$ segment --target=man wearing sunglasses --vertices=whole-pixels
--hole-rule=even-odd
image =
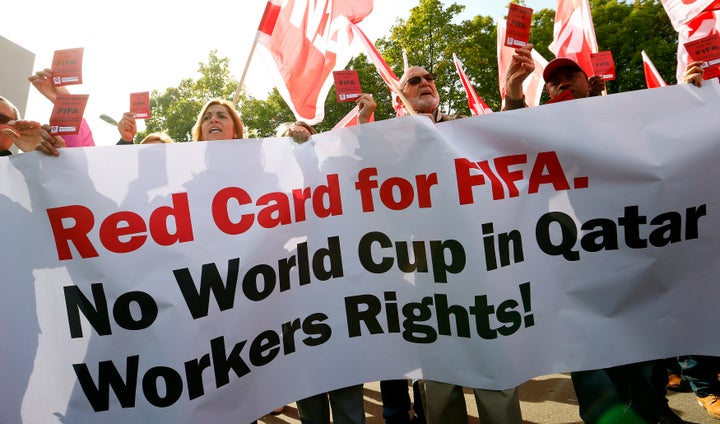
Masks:
[[[440,99],[435,83],[435,76],[423,68],[418,66],[414,66],[407,69],[401,77],[399,84],[402,93],[417,114],[427,116],[436,123],[462,118],[467,116],[458,114],[448,115],[443,114],[439,109]],[[400,103],[400,98],[396,100]]]
[[[433,381],[425,380],[420,383],[421,402],[416,401],[416,405],[423,402],[426,424],[466,424],[468,419],[467,409],[462,386]],[[435,82],[435,77],[422,67],[414,66],[407,69],[400,79],[399,88],[409,104],[417,114],[429,117],[435,123],[443,122],[468,117],[460,114],[445,115],[439,109],[440,99]],[[523,424],[517,387],[504,390],[473,389],[479,416],[481,423],[500,424]],[[383,414],[387,424],[404,424],[410,422],[407,412],[410,403],[407,380],[387,380],[380,383],[383,405]],[[417,423],[422,421],[421,411],[416,411]],[[414,389],[419,386],[413,385]]]

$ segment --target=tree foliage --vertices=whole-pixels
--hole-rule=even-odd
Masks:
[[[479,15],[460,21],[458,17],[465,7],[454,3],[445,6],[441,0],[418,0],[418,4],[411,9],[407,20],[399,19],[386,36],[377,40],[376,45],[385,60],[399,77],[403,71],[403,51],[407,52],[409,64],[422,66],[438,76],[437,84],[443,112],[469,114],[466,96],[452,61],[453,52],[459,57],[477,92],[494,111],[500,108],[497,55],[497,23],[492,17]],[[613,93],[646,88],[640,51],[645,50],[667,82],[675,83],[677,36],[659,0],[589,0],[600,51],[611,50],[615,61],[617,79],[608,83],[608,92]],[[163,93],[153,92],[151,96],[152,118],[147,121],[147,132],[165,130],[177,141],[190,140],[190,130],[202,105],[211,98],[231,99],[237,86],[235,79],[229,74],[228,58],[218,58],[215,51],[210,51],[207,63],[200,63],[198,80],[184,79],[178,87],[170,88]],[[296,120],[277,90],[273,89],[265,100],[254,98],[243,91],[239,108],[249,137],[273,137],[278,124]],[[373,94],[378,106],[375,112],[376,121],[394,117],[390,92],[373,65],[364,54],[359,54],[345,68],[358,70],[362,91]],[[550,9],[534,10],[531,32],[531,41],[538,52],[548,60],[555,57],[547,48],[552,43],[555,11]],[[338,103],[332,87],[325,103],[325,119],[315,127],[320,131],[329,131],[356,105],[352,102]],[[513,0],[522,5],[524,0]]]
[[[179,86],[166,89],[164,93],[153,91],[150,96],[151,118],[146,121],[146,130],[137,137],[141,138],[151,132],[164,131],[177,142],[191,141],[191,130],[203,105],[209,100],[215,98],[232,98],[238,83],[229,73],[229,58],[217,58],[217,51],[213,50],[209,54],[207,63],[200,63],[198,71],[201,76],[195,80],[189,78],[182,80]]]

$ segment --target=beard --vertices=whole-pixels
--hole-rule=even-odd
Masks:
[[[410,101],[412,107],[419,113],[432,113],[438,107],[439,103],[439,99],[436,97],[426,96],[422,96],[421,98]]]

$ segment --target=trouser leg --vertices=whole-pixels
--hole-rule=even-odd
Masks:
[[[480,423],[485,424],[523,424],[518,391],[517,387],[505,390],[497,390],[473,389],[477,405]]]
[[[363,385],[361,384],[334,390],[329,392],[329,400],[334,424],[365,424],[364,398],[363,395]]]

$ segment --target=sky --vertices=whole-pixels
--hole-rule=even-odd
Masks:
[[[5,18],[0,29],[0,35],[35,54],[34,71],[50,67],[55,50],[83,47],[83,84],[67,87],[72,94],[90,94],[84,115],[93,133],[96,145],[112,145],[120,138],[117,129],[98,118],[104,113],[118,120],[129,107],[129,93],[158,90],[162,92],[169,87],[175,87],[184,79],[197,77],[198,63],[207,61],[210,50],[217,50],[218,57],[229,57],[230,72],[237,80],[242,75],[266,2],[262,0],[219,0],[195,2],[184,0],[126,0],[122,2],[83,0],[69,0],[64,1],[38,0],[31,3],[17,1],[4,3],[2,13]],[[400,19],[407,19],[419,0],[376,0],[373,12],[359,25],[371,40],[387,36],[390,28]],[[263,99],[272,86],[272,82],[268,80],[266,67],[260,56],[255,53],[248,68],[245,85],[253,96]],[[454,0],[466,8],[460,19],[481,15],[497,18],[504,17],[507,3],[500,0]],[[49,121],[52,104],[31,87],[25,118],[45,123]],[[526,0],[525,5],[534,9],[555,8],[556,0]],[[145,126],[140,122],[138,126],[141,131]]]

